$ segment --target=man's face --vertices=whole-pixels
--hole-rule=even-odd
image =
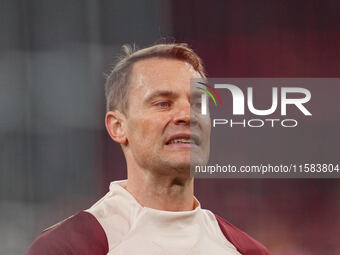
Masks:
[[[195,97],[190,98],[190,78],[201,78],[200,74],[194,70],[192,66],[186,62],[174,59],[160,58],[150,58],[148,59],[139,61],[134,64],[129,82],[131,86],[129,90],[127,115],[126,120],[126,127],[127,147],[126,145],[127,160],[131,160],[142,168],[164,174],[171,174],[172,170],[183,173],[188,174],[190,169],[190,163],[200,164],[204,164],[208,161],[210,146],[210,119],[209,115],[203,116],[200,113],[200,107],[201,99],[199,95]]]

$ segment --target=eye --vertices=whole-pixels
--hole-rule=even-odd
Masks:
[[[201,102],[195,102],[197,103],[193,103],[192,106],[194,108],[200,109],[201,107]]]
[[[164,101],[163,102],[159,102],[155,104],[157,107],[162,108],[169,108],[171,104],[169,103],[171,102]]]

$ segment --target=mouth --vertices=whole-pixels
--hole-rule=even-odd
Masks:
[[[194,145],[198,146],[200,144],[200,140],[198,136],[194,135],[186,134],[179,134],[171,136],[167,141],[166,144],[167,145],[173,146],[178,145],[182,145],[187,146]]]

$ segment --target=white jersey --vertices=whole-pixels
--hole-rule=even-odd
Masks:
[[[141,206],[131,194],[125,189],[127,181],[116,181],[111,183],[109,192],[101,199],[86,211],[90,213],[98,220],[105,232],[108,242],[109,255],[141,254],[156,255],[156,254],[181,255],[197,254],[232,255],[240,254],[234,246],[222,233],[214,214],[208,210],[201,209],[200,203],[195,198],[195,208],[191,211],[175,212],[158,210]]]

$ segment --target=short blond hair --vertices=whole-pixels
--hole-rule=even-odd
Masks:
[[[126,114],[128,106],[128,96],[130,84],[129,83],[129,77],[134,63],[141,60],[154,57],[171,58],[182,60],[188,63],[203,77],[205,77],[205,73],[202,61],[196,53],[184,43],[172,43],[170,44],[159,44],[143,49],[137,50],[129,45],[124,45],[123,47],[124,54],[121,56],[111,72],[107,77],[105,85],[106,105],[107,112],[108,111],[118,110]]]

